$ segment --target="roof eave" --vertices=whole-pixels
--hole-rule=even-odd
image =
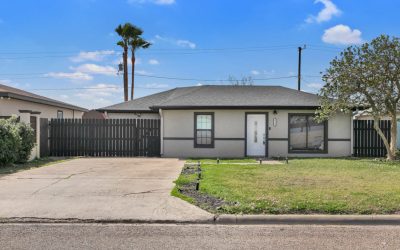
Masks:
[[[59,103],[32,97],[26,96],[8,92],[0,92],[0,97],[8,97],[14,99],[32,102],[42,104],[58,107],[63,108],[85,112],[89,111],[87,110],[89,109],[82,108],[77,106]]]
[[[112,109],[106,109],[103,108],[99,109],[94,109],[99,112],[117,113],[158,113],[157,111],[151,110],[137,110],[131,109],[133,110],[125,109],[116,110]]]
[[[222,106],[223,105],[220,105],[216,106],[154,106],[150,108],[154,109],[173,110],[181,110],[202,109],[282,109],[286,110],[291,109],[301,109],[299,110],[316,109],[321,107],[319,105],[313,106],[278,106],[274,105],[274,106],[269,105],[257,106],[232,106],[228,105]]]

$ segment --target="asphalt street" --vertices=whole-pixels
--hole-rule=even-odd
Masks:
[[[161,224],[0,224],[0,249],[209,249],[351,249],[400,249],[400,226],[330,226],[296,225],[211,225],[187,224],[183,225]]]

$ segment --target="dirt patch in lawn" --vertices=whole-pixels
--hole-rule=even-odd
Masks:
[[[217,212],[221,210],[223,206],[230,206],[235,205],[231,202],[228,202],[222,199],[211,196],[205,193],[203,193],[196,189],[197,184],[198,180],[198,169],[197,164],[186,164],[183,169],[181,173],[181,177],[183,178],[187,177],[187,181],[180,183],[177,182],[177,189],[179,193],[187,197],[191,198],[192,202],[196,205],[202,208],[212,212]],[[201,186],[201,178],[199,182]]]

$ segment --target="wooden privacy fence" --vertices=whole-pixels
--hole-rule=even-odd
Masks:
[[[46,157],[50,155],[49,148],[49,123],[47,118],[40,118],[40,142],[39,140],[40,146],[40,156],[42,157]]]
[[[374,120],[353,120],[354,138],[354,142],[353,149],[354,156],[359,157],[385,157],[387,153],[385,146],[382,140],[374,128]],[[390,143],[390,127],[391,123],[390,120],[383,120],[379,122],[379,126],[383,132]]]
[[[97,156],[101,157],[114,156],[124,157],[141,156],[160,156],[160,120],[156,119],[109,119],[105,120],[93,119],[51,119],[49,126],[49,143],[51,156]]]

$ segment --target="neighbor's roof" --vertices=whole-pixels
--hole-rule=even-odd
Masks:
[[[55,100],[42,96],[38,95],[19,89],[11,87],[6,85],[0,84],[0,97],[7,97],[15,99],[27,101],[37,103],[49,105],[58,107],[71,109],[86,112],[84,111],[88,111],[87,109],[66,103]]]
[[[140,98],[130,101],[98,109],[99,111],[120,112],[138,111],[149,112],[154,112],[158,109],[185,109],[228,108],[282,108],[297,108],[301,109],[310,108],[316,108],[320,106],[319,97],[316,95],[280,86],[234,86],[207,85],[203,86],[187,87],[177,88]]]

